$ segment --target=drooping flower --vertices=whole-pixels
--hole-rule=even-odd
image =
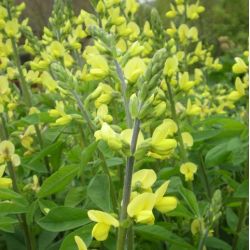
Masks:
[[[185,162],[187,163],[182,164],[180,168],[180,172],[185,176],[185,181],[193,181],[194,179],[194,175],[197,171],[197,165],[193,164],[195,163],[189,162]]]
[[[3,163],[5,163],[9,161],[15,166],[19,166],[20,164],[20,157],[16,154],[15,153],[15,147],[11,141],[5,140],[0,143],[0,164]]]
[[[111,215],[105,212],[100,211],[96,210],[89,210],[88,212],[88,216],[92,221],[97,222],[92,230],[92,236],[98,241],[104,241],[107,239],[111,226],[118,227],[119,225],[119,221]]]
[[[146,65],[142,59],[138,57],[133,57],[135,58],[130,59],[125,66],[124,70],[124,74],[126,78],[129,82],[130,83],[135,83],[141,74],[143,74],[146,69]]]
[[[193,139],[192,135],[188,132],[182,132],[181,134],[183,141],[185,147],[192,147],[193,145]]]
[[[232,69],[233,73],[238,74],[246,73],[248,70],[248,68],[244,61],[241,58],[237,57],[235,59],[236,63],[232,66]]]

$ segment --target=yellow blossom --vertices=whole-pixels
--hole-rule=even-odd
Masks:
[[[5,171],[6,165],[0,165],[0,187],[9,188],[12,186],[12,179],[7,177],[3,177]]]
[[[195,82],[194,81],[190,81],[189,78],[189,74],[188,72],[184,72],[182,75],[180,72],[179,76],[180,74],[179,79],[179,85],[181,90],[185,91],[189,91],[195,84]]]
[[[171,76],[175,74],[178,70],[178,60],[176,56],[172,57],[167,58],[166,63],[165,61],[164,69],[163,71],[164,75]]]
[[[130,217],[134,219],[137,223],[148,224],[153,224],[155,219],[152,211],[155,204],[156,198],[155,194],[151,193],[143,193],[138,195],[133,199],[130,202],[127,208],[127,212],[129,216]]]
[[[124,74],[129,83],[135,83],[139,77],[139,76],[143,74],[146,69],[146,65],[142,59],[138,57],[133,57],[135,58],[130,59],[125,66],[124,70]]]
[[[233,73],[238,74],[246,73],[248,70],[248,68],[244,61],[241,58],[237,57],[235,59],[236,63],[232,66],[232,69]]]
[[[19,166],[20,164],[20,157],[16,154],[15,153],[15,148],[12,142],[7,140],[5,140],[0,142],[0,164],[6,162],[11,161],[14,166]]]
[[[53,41],[50,45],[48,49],[49,51],[54,57],[59,58],[64,56],[65,50],[64,46],[59,42],[57,41]]]
[[[118,227],[119,225],[119,223],[117,219],[116,219],[111,215],[105,212],[100,211],[96,210],[89,210],[88,212],[88,216],[92,221],[97,222],[94,227],[92,231],[92,236],[98,241],[104,241],[107,239],[109,231],[111,227],[111,226]]]
[[[146,191],[150,191],[150,190],[152,186],[155,182],[157,178],[156,173],[151,169],[143,169],[134,173],[132,179],[132,190],[136,190],[137,189]]]
[[[6,76],[1,75],[0,78],[0,84],[1,82],[0,87],[0,94],[1,96],[9,93],[10,91],[8,79]]]
[[[187,163],[183,163],[180,168],[180,172],[185,176],[185,181],[193,181],[194,179],[194,175],[197,171],[197,165],[193,164],[195,163],[189,162],[185,162]]]
[[[192,135],[188,132],[182,132],[181,134],[183,141],[185,147],[192,147],[193,145],[193,139]]]
[[[139,5],[136,0],[126,0],[125,11],[127,15],[129,13],[134,14],[136,12],[139,6]]]
[[[17,19],[13,19],[11,20],[6,22],[5,26],[4,28],[6,33],[8,37],[14,37],[18,34],[19,28],[18,20]]]

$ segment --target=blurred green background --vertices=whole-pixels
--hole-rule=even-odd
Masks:
[[[200,34],[200,38],[207,44],[214,44],[217,56],[231,50],[238,50],[248,49],[248,0],[200,0],[201,4],[205,6],[206,10],[196,24],[199,28]],[[24,15],[25,16],[30,18],[30,23],[36,34],[40,35],[42,31],[42,27],[47,24],[47,21],[52,9],[53,0],[16,0],[16,3],[25,2],[27,6]],[[149,17],[149,13],[152,7],[156,7],[167,26],[169,21],[164,16],[169,7],[170,0],[139,0],[144,3],[139,12],[138,19],[142,22]],[[92,10],[89,0],[72,0],[72,3],[76,12],[79,12],[81,8],[90,11]]]

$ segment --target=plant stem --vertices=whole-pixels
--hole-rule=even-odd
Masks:
[[[117,73],[120,80],[121,85],[121,89],[124,105],[126,116],[127,125],[130,129],[132,126],[132,119],[129,110],[129,102],[126,93],[126,89],[127,87],[122,70],[117,60],[115,60],[115,64]]]
[[[203,177],[206,191],[210,200],[211,200],[212,196],[212,194],[209,183],[207,173],[206,175],[206,170],[204,160],[202,154],[200,154],[201,170]]]
[[[134,233],[133,226],[131,226],[128,228],[127,237],[127,250],[133,250],[134,248]]]
[[[108,175],[110,186],[111,197],[113,208],[115,211],[117,208],[117,203],[116,199],[115,190],[110,173],[104,156],[101,150],[99,148],[98,150],[100,154],[100,157],[103,163],[102,166],[103,172]],[[77,105],[83,117],[86,121],[89,128],[92,134],[94,134],[96,130],[95,126],[90,118],[88,113],[85,109],[81,100],[79,96],[76,92],[77,91],[73,91],[71,92],[77,103]]]
[[[140,128],[140,121],[137,119],[135,119],[132,136],[130,150],[131,155],[127,158],[127,162],[126,165],[124,182],[123,189],[122,203],[120,211],[120,226],[118,230],[117,246],[116,250],[124,250],[125,246],[125,242],[127,231],[122,225],[123,221],[127,219],[127,207],[129,203],[130,199],[131,191],[131,185],[133,172],[134,162],[135,160],[134,155],[136,148],[137,141]]]
[[[171,108],[172,117],[175,122],[176,123],[178,128],[177,135],[179,144],[179,148],[182,160],[182,162],[186,162],[187,160],[187,156],[183,141],[180,128],[178,117],[176,113],[175,104],[174,96],[172,90],[171,86],[167,78],[166,81],[168,90],[169,100]]]
[[[27,249],[28,250],[35,250],[35,248],[32,241],[31,233],[27,224],[25,215],[23,214],[17,216],[19,223],[23,230],[25,238],[25,242]],[[12,180],[13,190],[18,193],[21,193],[19,189],[17,184],[17,180],[14,167],[12,163],[9,160],[7,163],[7,167],[11,178]],[[8,140],[9,138],[9,136],[5,119],[3,114],[1,114],[1,119],[3,134],[3,138],[4,140]]]
[[[208,227],[204,233],[203,233],[201,238],[199,242],[199,245],[197,250],[203,250],[204,245],[205,245],[209,230],[209,229]]]

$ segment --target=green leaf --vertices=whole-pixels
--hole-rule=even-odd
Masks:
[[[186,207],[181,204],[178,204],[176,208],[173,211],[166,213],[166,216],[171,217],[178,217],[189,218],[189,219],[193,218],[193,214],[191,213],[190,212],[187,208],[186,210]]]
[[[80,176],[83,170],[87,165],[88,163],[91,159],[92,158],[95,151],[97,147],[98,143],[98,142],[94,141],[96,142],[94,142],[85,148],[81,153],[81,164],[80,164],[81,166],[79,170],[78,176]]]
[[[13,199],[14,200],[21,200],[23,203],[25,200],[23,196],[18,193],[12,190],[13,189],[5,188],[1,187],[0,190],[0,199],[5,200],[9,200]]]
[[[215,237],[208,237],[206,241],[206,245],[207,247],[211,247],[213,249],[226,250],[230,250],[232,249],[230,245],[224,241]]]
[[[140,225],[134,227],[135,229],[136,234],[140,235],[141,236],[147,240],[152,241],[166,241],[171,244],[174,244],[179,247],[178,249],[186,250],[191,249],[189,250],[194,250],[195,248],[184,240],[183,238],[179,237],[173,233],[162,227],[158,225]]]
[[[87,212],[80,208],[75,208],[67,207],[59,206],[61,207],[52,208],[46,216],[40,219],[37,223],[44,229],[48,231],[54,232],[58,232],[70,230],[84,225],[89,223],[90,222],[87,216]]]
[[[179,191],[179,192],[193,214],[198,217],[200,216],[200,213],[198,203],[196,198],[193,192],[187,189],[182,186],[180,186]]]
[[[15,232],[14,231],[14,224],[17,224],[18,222],[18,220],[10,217],[0,217],[0,230],[11,233]]]
[[[249,182],[249,180],[244,180],[237,188],[234,193],[234,197],[239,198],[248,198]]]
[[[89,197],[92,201],[97,206],[101,209],[105,211],[110,212],[111,211],[110,192],[110,188],[109,179],[107,175],[106,174],[102,174],[94,177],[91,181],[88,186],[87,193]]]
[[[9,214],[17,214],[26,213],[27,209],[27,206],[20,203],[18,203],[14,201],[10,202],[1,202],[0,205],[0,214],[1,216]]]
[[[66,236],[63,241],[61,245],[59,250],[78,250],[77,246],[74,239],[74,236],[78,236],[82,238],[86,245],[88,247],[91,242],[92,238],[91,233],[93,227],[93,223],[90,223],[82,227],[81,228],[74,231]]]
[[[71,189],[70,189],[65,198],[65,200],[64,205],[70,207],[74,207],[76,206],[83,201],[86,197],[86,187],[76,187]]]
[[[45,180],[42,185],[37,195],[39,199],[61,191],[68,185],[77,174],[79,167],[78,165],[69,165],[71,166],[66,166],[62,167],[57,171]]]
[[[232,231],[233,232],[235,232],[237,227],[238,221],[238,217],[234,212],[232,208],[228,207],[226,209],[226,216],[227,224]]]

